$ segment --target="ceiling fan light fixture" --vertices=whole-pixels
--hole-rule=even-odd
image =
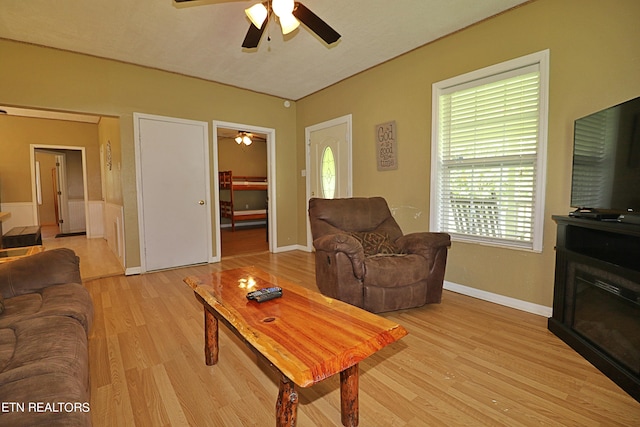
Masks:
[[[263,3],[257,3],[249,8],[245,9],[245,13],[254,25],[259,29],[261,29],[266,20],[268,16],[268,11]]]
[[[286,16],[291,15],[294,9],[294,0],[272,0],[272,6],[273,12],[281,19]]]
[[[287,15],[281,16],[279,18],[282,31],[284,35],[288,34],[300,26],[300,22],[291,14]]]
[[[240,145],[241,144],[248,146],[252,144],[252,141],[248,133],[244,132],[239,132],[235,138],[235,142]]]

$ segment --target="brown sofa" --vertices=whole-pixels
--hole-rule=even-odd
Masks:
[[[316,283],[321,293],[373,312],[382,312],[417,307],[430,303],[441,303],[446,260],[450,239],[449,234],[425,232],[404,235],[391,213],[385,200],[380,197],[366,198],[330,199],[312,198],[309,203],[309,216],[315,252]]]
[[[87,337],[93,318],[93,306],[89,293],[81,283],[78,257],[70,249],[55,249],[13,261],[0,264],[0,288],[2,313],[0,313],[0,425],[15,426],[91,426],[90,403],[88,341]]]

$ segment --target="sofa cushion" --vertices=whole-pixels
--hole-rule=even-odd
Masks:
[[[4,311],[4,299],[0,293],[0,313],[1,315]]]
[[[365,256],[371,256],[379,254],[395,254],[399,253],[398,248],[392,243],[388,234],[383,232],[368,231],[370,232],[350,232],[349,234],[355,238],[362,245]]]
[[[93,306],[89,292],[82,285],[75,283],[71,283],[47,287],[39,292],[27,294],[5,299],[5,311],[0,316],[0,329],[25,319],[47,316],[57,315],[70,317],[79,322],[88,334],[91,327],[93,316]]]
[[[81,283],[81,279],[79,267],[79,259],[71,249],[65,248],[59,248],[39,253],[12,261],[0,264],[0,293],[5,299],[20,295],[36,292],[50,286],[68,283]]]
[[[388,256],[376,256],[367,258],[365,262],[365,269],[364,286],[392,287],[405,286],[419,281],[428,276],[429,268],[428,262],[424,257],[412,254],[400,256],[386,255]]]
[[[4,345],[0,348],[5,355],[8,351],[7,343],[13,342],[13,352],[10,359],[6,360],[0,375],[0,384],[6,384],[30,377],[52,373],[64,373],[73,377],[83,389],[88,389],[89,382],[87,337],[84,328],[76,320],[62,316],[49,316],[23,320],[3,329],[0,335],[4,340]],[[9,332],[14,333],[14,339],[10,338]]]

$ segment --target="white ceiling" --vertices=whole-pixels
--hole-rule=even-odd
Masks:
[[[355,74],[451,33],[530,0],[304,0],[300,1],[324,20],[343,36],[330,48],[303,26],[284,38],[277,23],[271,21],[258,48],[252,51],[242,50],[241,45],[250,23],[242,11],[259,0],[203,0],[186,3],[176,3],[168,0],[0,0],[0,38],[22,41],[156,68],[227,84],[288,99],[297,100]]]

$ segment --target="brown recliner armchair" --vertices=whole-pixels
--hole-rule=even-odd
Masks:
[[[316,282],[321,293],[373,312],[383,312],[422,306],[427,303],[441,303],[447,252],[450,245],[450,236],[445,233],[421,232],[404,235],[391,213],[385,200],[380,197],[367,198],[329,199],[312,198],[309,202],[309,215],[313,242],[316,252]]]

